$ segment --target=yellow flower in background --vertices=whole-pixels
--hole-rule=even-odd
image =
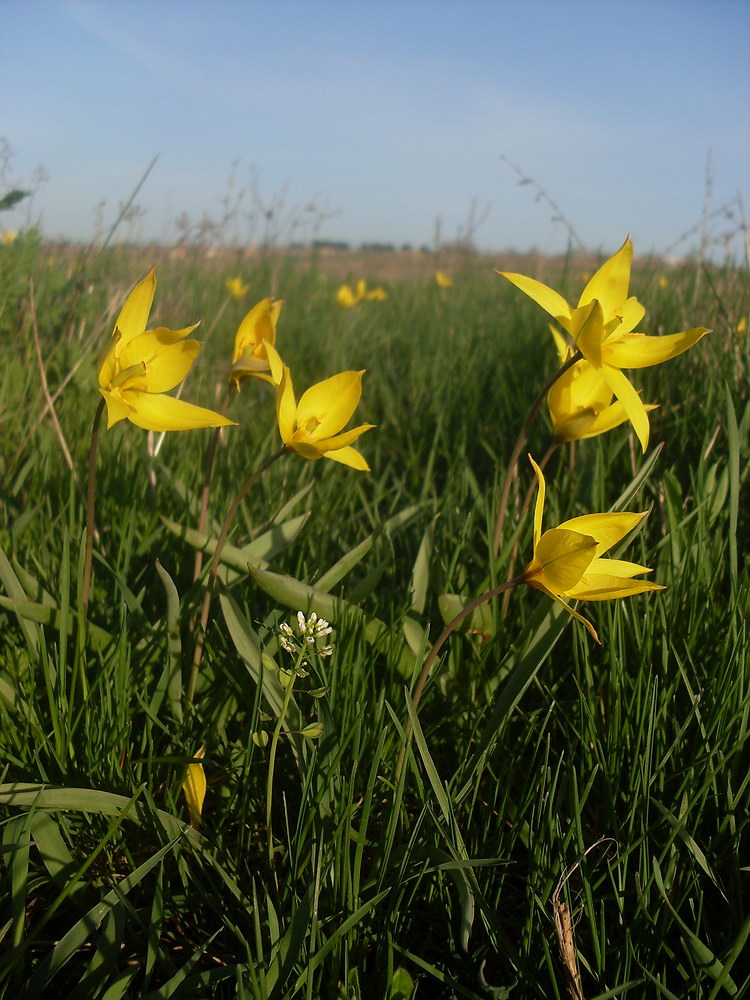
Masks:
[[[584,359],[572,366],[554,382],[547,395],[547,401],[556,440],[561,443],[589,438],[602,434],[628,421],[628,415],[620,401],[612,402],[614,394],[600,374]],[[554,327],[550,326],[561,367],[573,354],[573,349]],[[649,403],[645,408],[649,412],[657,407]]]
[[[266,344],[275,345],[277,321],[283,304],[282,300],[277,300],[270,297],[261,300],[249,311],[240,324],[235,337],[232,361],[232,368],[229,375],[229,380],[235,383],[238,390],[242,381],[252,376],[271,382],[270,375],[264,374],[270,370],[270,365],[266,351]]]
[[[359,279],[357,283],[354,287],[347,283],[342,284],[337,291],[336,297],[338,305],[342,308],[351,308],[366,300],[381,301],[387,298],[387,292],[382,288],[378,287],[368,291],[364,279]]]
[[[188,766],[186,778],[183,783],[182,788],[189,810],[191,826],[195,828],[200,826],[203,805],[207,788],[207,784],[202,763],[192,763]],[[205,747],[201,746],[194,755],[195,759],[203,760],[205,753]]]
[[[446,274],[442,270],[438,270],[435,274],[435,280],[438,286],[442,288],[453,287],[453,280]]]
[[[242,278],[238,276],[226,280],[225,286],[230,295],[236,300],[240,300],[245,297],[251,286],[250,283],[243,282]]]
[[[665,336],[654,337],[632,332],[645,314],[645,310],[635,297],[627,297],[632,259],[632,244],[629,237],[618,252],[601,266],[586,285],[576,307],[571,307],[562,296],[542,283],[518,274],[497,271],[535,301],[556,320],[588,362],[600,375],[624,408],[645,453],[649,437],[649,424],[646,408],[622,369],[649,367],[673,358],[687,350],[710,331],[703,327]]]
[[[739,335],[743,335],[747,332],[748,326],[747,316],[742,316],[738,322],[735,328],[735,332]]]
[[[541,532],[546,489],[544,475],[535,461],[529,456],[537,477],[538,489],[534,514],[532,561],[524,569],[523,580],[530,586],[546,594],[585,626],[596,641],[601,642],[592,624],[569,606],[562,598],[599,601],[611,600],[666,588],[648,581],[631,579],[637,574],[652,572],[649,568],[634,563],[601,557],[640,523],[647,513],[612,512],[583,515],[564,522],[556,528]]]
[[[185,339],[198,324],[176,331],[160,327],[153,330],[145,330],[156,288],[155,267],[148,274],[129,294],[116,320],[112,342],[101,363],[98,376],[100,391],[106,402],[108,415],[108,428],[125,419],[142,428],[159,432],[163,431],[232,425],[232,421],[215,412],[163,394],[172,389],[186,377],[200,349],[200,343]]]
[[[4,230],[0,237],[0,242],[3,245],[9,245],[13,243],[17,238],[19,234],[19,230]]]
[[[338,305],[342,308],[350,308],[356,305],[361,301],[361,297],[358,297],[356,292],[348,283],[344,283],[338,288],[336,296]]]
[[[276,411],[280,435],[288,450],[293,450],[305,458],[313,460],[328,458],[361,471],[369,471],[369,467],[363,456],[350,445],[374,425],[364,424],[340,433],[352,416],[360,400],[362,371],[347,371],[318,383],[307,390],[297,403],[288,366],[284,365],[274,347],[268,345],[267,349],[274,383],[277,387]]]
[[[663,290],[669,287],[670,282],[667,276],[662,274],[658,280],[658,285],[659,289]]]

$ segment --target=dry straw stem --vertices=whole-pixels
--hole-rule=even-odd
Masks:
[[[561,223],[567,231],[572,242],[576,243],[580,250],[585,252],[586,248],[569,219],[564,214],[558,205],[542,185],[523,171],[523,169],[503,155],[499,157],[520,177],[519,186],[529,185],[537,192],[536,201],[544,201],[554,211],[553,221]]]
[[[49,412],[66,462],[73,475],[76,486],[80,486],[79,479],[54,406],[54,402],[50,394],[43,359],[39,336],[37,318],[33,278],[29,278],[29,301],[32,329],[42,388],[46,403],[46,408]]]
[[[554,906],[554,915],[555,927],[562,960],[566,973],[568,989],[571,1000],[583,1000],[580,976],[578,971],[572,922],[569,907],[564,903],[556,902]]]
[[[568,905],[561,901],[560,897],[567,882],[579,868],[588,855],[603,843],[616,843],[613,838],[602,837],[589,847],[573,864],[563,871],[551,898],[555,928],[561,958],[566,974],[567,986],[570,1000],[584,1000],[578,967],[574,933],[574,925]]]

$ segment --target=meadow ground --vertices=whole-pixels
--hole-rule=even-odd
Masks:
[[[532,559],[532,514],[524,502],[535,479],[525,458],[520,462],[496,559],[492,541],[505,465],[530,404],[557,364],[545,312],[491,269],[506,267],[540,279],[574,301],[599,260],[320,254],[223,254],[40,246],[33,231],[0,248],[0,428],[0,796],[4,876],[0,885],[0,997],[401,998],[719,998],[750,993],[748,812],[750,704],[749,572],[750,285],[746,268],[636,261],[630,290],[648,308],[643,331],[661,335],[703,325],[714,330],[685,355],[632,374],[645,402],[657,403],[645,456],[629,424],[558,449],[546,465],[545,529],[573,516],[613,508],[650,512],[628,542],[624,558],[642,563],[667,590],[578,607],[595,624],[602,646],[549,597],[526,586],[482,605],[442,647],[416,712],[409,697],[431,645],[457,610]],[[123,301],[153,263],[159,267],[151,324],[177,329],[198,321],[203,350],[184,384],[184,399],[226,412],[237,424],[218,435],[205,532],[197,530],[211,429],[155,434],[123,421],[100,435],[96,464],[93,582],[86,610],[84,575],[89,442],[99,398],[96,369]],[[254,469],[280,447],[272,386],[253,378],[226,394],[235,330],[252,303],[269,294],[283,299],[276,343],[298,390],[342,371],[367,369],[354,422],[377,425],[356,442],[372,472],[286,453],[246,493],[224,548],[193,697],[188,693],[211,552],[230,503]],[[295,672],[279,627],[313,611],[332,622],[335,651]],[[346,277],[384,287],[388,298],[339,309],[336,287]],[[539,460],[552,440],[545,410],[532,423],[526,449]],[[252,284],[241,302],[228,295],[224,281],[237,275]],[[190,797],[206,778],[205,800],[191,819],[184,787]],[[434,283],[437,266],[454,279],[451,288]],[[206,553],[196,580],[196,550]]]

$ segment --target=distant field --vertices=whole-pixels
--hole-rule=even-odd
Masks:
[[[0,997],[389,998],[680,998],[702,1000],[750,995],[749,824],[750,751],[750,502],[750,285],[747,268],[635,258],[630,290],[648,310],[637,330],[662,336],[701,326],[713,331],[674,360],[626,371],[650,411],[651,439],[644,455],[630,424],[555,449],[546,466],[545,530],[579,515],[618,509],[649,514],[612,555],[635,562],[666,590],[621,599],[577,602],[603,644],[543,592],[523,585],[480,605],[441,646],[416,712],[410,699],[430,649],[462,606],[527,567],[534,551],[534,476],[525,453],[541,461],[553,439],[546,405],[533,421],[515,474],[496,556],[493,541],[506,465],[530,404],[558,364],[546,312],[493,269],[516,271],[548,284],[573,304],[604,257],[357,251],[258,251],[42,245],[31,231],[0,250],[0,430],[0,806],[5,874],[0,886]],[[148,328],[200,325],[192,336],[203,343],[180,398],[225,414],[239,426],[157,433],[123,420],[99,434],[91,505],[89,453],[103,363],[122,304],[154,264],[158,283]],[[228,392],[235,332],[251,306],[268,295],[283,299],[275,340],[296,394],[340,372],[364,370],[361,400],[343,426],[376,425],[353,442],[371,472],[290,451],[271,464],[238,505],[213,586],[209,568],[226,513],[249,475],[282,446],[274,386],[252,377]],[[302,613],[330,620],[333,654],[290,656],[282,641]],[[345,309],[336,304],[339,284],[361,280],[387,294]],[[85,585],[87,509],[94,512],[92,587]],[[140,357],[126,361],[117,388],[140,376]],[[317,411],[299,418],[313,439],[321,425]],[[198,624],[208,587],[214,588],[205,634]],[[242,300],[227,293],[231,277],[251,285]],[[438,288],[438,269],[454,283]]]

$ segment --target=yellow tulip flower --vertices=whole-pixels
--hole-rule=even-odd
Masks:
[[[186,377],[200,349],[200,343],[184,339],[195,329],[197,324],[177,331],[161,328],[145,330],[156,288],[155,267],[128,295],[115,324],[112,343],[101,363],[98,376],[100,393],[106,401],[109,428],[124,418],[142,428],[159,432],[231,425],[232,421],[216,412],[164,395]]]
[[[597,513],[576,517],[542,533],[542,524],[546,487],[543,473],[535,461],[529,456],[537,477],[538,489],[534,514],[532,561],[524,568],[523,581],[543,593],[562,606],[586,627],[596,642],[601,642],[592,624],[567,604],[562,598],[582,600],[605,601],[666,588],[648,581],[631,579],[636,575],[651,572],[650,568],[621,560],[600,558],[641,522],[646,513],[616,512]]]
[[[435,274],[435,280],[438,286],[442,288],[445,288],[453,286],[453,282],[451,278],[441,270],[437,270]]]
[[[328,458],[361,471],[369,471],[369,466],[361,454],[351,444],[374,425],[364,424],[345,432],[340,433],[351,417],[361,397],[361,378],[364,372],[347,371],[320,382],[308,389],[296,403],[289,367],[284,364],[273,346],[267,345],[273,381],[277,388],[276,412],[280,435],[287,449],[295,451],[303,457],[313,460]]]
[[[338,305],[342,308],[350,308],[358,304],[361,299],[348,283],[344,283],[338,288],[336,296]]]
[[[226,280],[225,286],[230,295],[236,300],[240,300],[245,297],[251,286],[250,283],[243,282],[242,278],[238,276]]]
[[[238,390],[242,381],[249,377],[254,376],[270,382],[271,378],[266,374],[270,369],[266,348],[267,344],[275,345],[276,326],[283,302],[269,297],[261,300],[245,316],[236,333],[232,361],[232,368],[229,375],[229,380],[235,383]]]
[[[190,814],[190,824],[195,828],[199,827],[207,786],[203,765],[199,763],[188,764],[187,774],[182,786]],[[193,756],[198,759],[203,759],[205,752],[205,747],[201,746]]]
[[[366,300],[381,301],[387,298],[387,292],[382,288],[375,288],[368,291],[364,279],[359,279],[355,287],[353,287],[347,283],[342,284],[339,288],[336,296],[338,305],[342,308],[351,308]]]
[[[585,286],[576,307],[571,307],[561,295],[542,283],[519,274],[498,272],[535,301],[552,316],[568,334],[583,356],[600,375],[624,408],[645,453],[649,437],[649,424],[646,407],[621,369],[649,367],[673,358],[687,350],[710,331],[701,327],[666,336],[652,337],[633,332],[645,314],[645,310],[635,297],[628,297],[632,255],[632,244],[629,237],[618,252],[601,266]]]
[[[602,434],[628,421],[629,417],[620,401],[612,402],[614,394],[602,377],[586,360],[581,360],[566,371],[554,383],[546,396],[556,440],[561,443],[589,438]],[[573,349],[554,327],[550,326],[556,346],[561,367],[573,355]],[[655,409],[656,405],[646,404],[646,412]]]

